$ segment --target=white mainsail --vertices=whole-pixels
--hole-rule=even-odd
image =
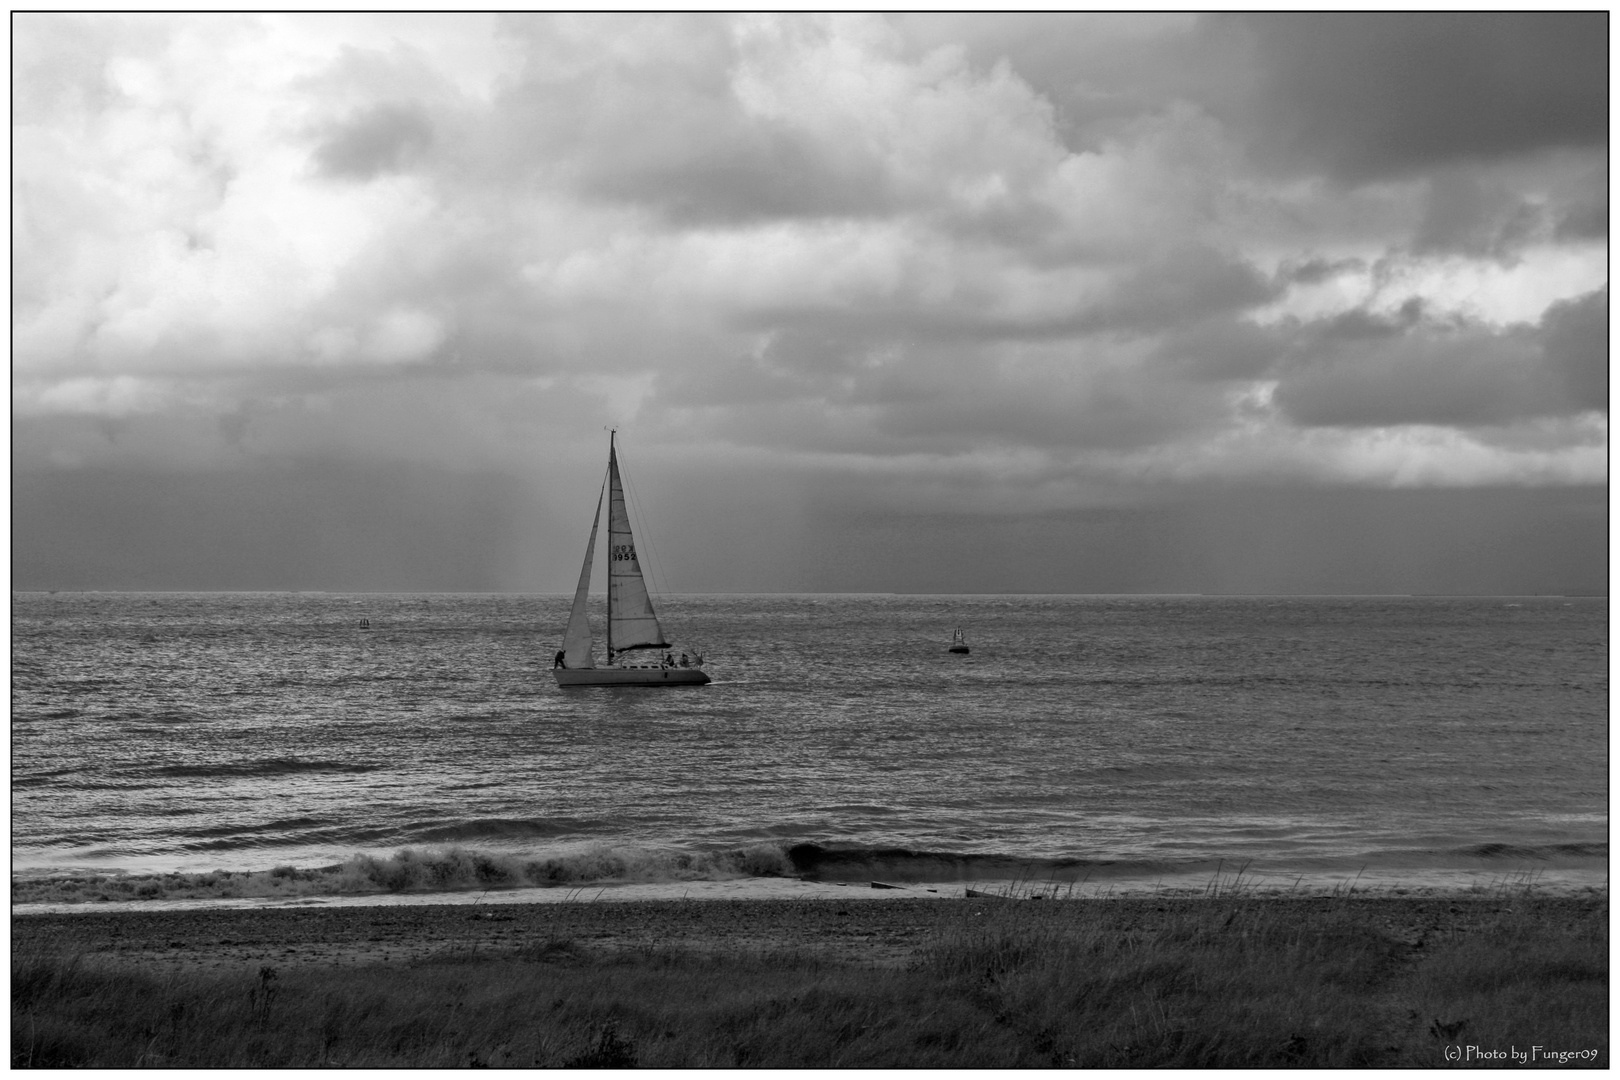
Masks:
[[[594,643],[587,612],[587,597],[592,570],[594,552],[601,513],[602,495],[599,491],[599,501],[595,511],[589,540],[564,640],[564,662],[569,669],[594,668],[593,647]]]
[[[642,647],[668,647],[650,600],[635,551],[615,450],[610,438],[609,487],[609,541],[610,561],[608,574],[609,608],[608,646],[611,654],[616,651]]]

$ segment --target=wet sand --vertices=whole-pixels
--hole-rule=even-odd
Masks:
[[[887,965],[906,964],[932,943],[964,927],[964,921],[990,918],[1015,906],[1021,920],[1081,925],[1112,934],[1150,933],[1201,909],[1209,914],[1251,904],[1305,921],[1344,919],[1371,926],[1393,942],[1416,950],[1436,934],[1457,935],[1494,925],[1516,903],[1512,897],[1405,897],[1149,898],[1018,900],[931,896],[923,899],[852,887],[842,896],[789,899],[625,900],[578,899],[559,903],[443,903],[207,908],[14,914],[12,922],[13,952],[42,946],[97,962],[146,968],[225,969],[291,965],[392,965],[439,958],[473,959],[542,954],[551,948],[603,951],[714,950],[793,954],[844,963]],[[1607,895],[1537,897],[1537,918],[1572,918],[1606,908]]]

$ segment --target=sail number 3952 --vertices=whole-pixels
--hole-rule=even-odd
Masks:
[[[611,559],[615,561],[635,561],[636,557],[633,545],[613,545],[611,548]]]

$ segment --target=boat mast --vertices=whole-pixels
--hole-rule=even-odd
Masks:
[[[611,666],[614,658],[612,628],[613,624],[612,609],[612,592],[611,559],[609,565],[609,575],[607,579],[607,603],[606,633],[607,663]],[[610,429],[610,446],[609,483],[611,484],[613,467],[615,456],[614,441],[617,429]],[[611,525],[609,537],[611,545]],[[611,517],[611,504],[608,508]]]

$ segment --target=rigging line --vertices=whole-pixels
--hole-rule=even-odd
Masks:
[[[625,472],[624,461],[620,461],[619,468],[620,478],[624,479],[624,494],[635,509],[635,516],[642,525],[642,545],[646,550],[646,564],[643,568],[646,572],[646,579],[653,589],[653,596],[664,597],[666,583],[661,583],[658,571],[658,547],[653,541],[653,532],[648,524],[650,520],[642,503],[642,496]]]
[[[637,517],[641,524],[641,533],[647,548],[648,557],[646,567],[647,575],[652,581],[653,590],[659,596],[661,603],[664,597],[673,595],[666,577],[658,573],[655,567],[662,561],[650,532],[650,518],[639,495],[639,488],[635,487],[621,459],[620,464],[621,477],[628,501],[633,502]],[[688,639],[688,647],[698,644]],[[697,651],[701,656],[701,647]]]
[[[628,501],[633,505],[640,527],[642,539],[647,549],[648,558],[645,565],[646,576],[651,580],[654,594],[661,597],[667,594],[667,581],[660,585],[660,577],[655,568],[656,563],[662,560],[656,555],[656,546],[650,532],[649,518],[639,497],[639,490],[634,484],[621,458],[619,463],[621,478]]]
[[[641,522],[649,553],[648,573],[653,580],[655,592],[662,598],[670,593],[667,577],[660,572],[659,568],[662,564],[655,540],[651,535],[650,526],[650,518],[640,497],[638,488],[631,491],[631,496],[635,503],[637,515]]]

